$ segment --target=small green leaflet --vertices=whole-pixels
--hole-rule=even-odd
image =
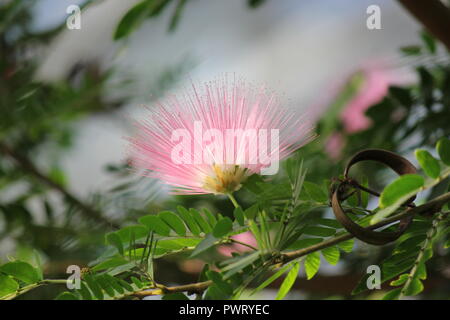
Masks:
[[[290,290],[294,284],[298,276],[298,275],[300,268],[300,262],[295,262],[281,285],[277,295],[275,299],[280,300],[284,298]]]
[[[212,234],[208,234],[196,247],[195,249],[190,256],[190,258],[192,258],[205,251],[214,246],[216,242],[218,239],[213,236]]]
[[[444,137],[437,142],[436,149],[439,156],[443,163],[447,165],[448,166],[450,166],[450,140]]]
[[[236,220],[239,224],[241,226],[245,226],[245,221],[244,212],[241,207],[238,207],[234,209],[234,216]]]
[[[147,215],[138,219],[139,223],[143,224],[143,225],[147,226],[148,229],[153,231],[157,234],[164,236],[169,236],[170,232],[170,229],[168,225],[157,216],[155,215]]]
[[[158,214],[159,218],[163,221],[180,236],[185,236],[186,234],[186,230],[185,226],[183,222],[175,213],[168,211],[163,211]]]
[[[226,235],[230,232],[232,231],[233,224],[230,218],[226,217],[218,221],[213,230],[213,233],[214,237],[219,238],[220,238]]]
[[[28,284],[36,283],[41,280],[40,273],[34,267],[27,263],[22,261],[12,261],[0,266],[0,272],[4,273],[24,282]]]
[[[314,277],[314,276],[318,271],[320,267],[320,253],[318,252],[314,252],[307,255],[305,261],[305,270],[308,281],[309,280]]]
[[[325,203],[329,200],[327,194],[323,191],[321,187],[313,183],[306,181],[303,182],[303,187],[310,198],[315,201],[321,203]]]
[[[377,212],[371,220],[371,223],[374,224],[380,221],[391,214],[396,210],[404,203],[409,199],[418,193],[423,187],[425,182],[423,177],[415,174],[406,174],[399,177],[386,187],[381,194],[379,202],[379,207],[383,209]]]
[[[340,257],[340,253],[339,249],[335,246],[334,246],[323,249],[321,252],[327,262],[332,265],[336,265],[339,261]]]
[[[289,269],[290,265],[288,264],[286,265],[280,269],[256,288],[249,294],[252,295],[260,291],[269,285],[277,279]]]
[[[440,171],[440,165],[438,161],[427,151],[425,150],[419,149],[415,151],[415,156],[426,175],[433,179],[435,179],[439,177]]]
[[[19,284],[9,276],[2,274],[0,274],[0,298],[6,296],[15,292],[19,289]]]

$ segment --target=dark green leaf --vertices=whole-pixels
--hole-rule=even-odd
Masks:
[[[210,233],[212,230],[211,226],[208,223],[202,215],[196,210],[192,208],[188,210],[194,218],[197,223],[201,229],[205,234]]]
[[[169,236],[170,232],[170,229],[168,225],[157,216],[155,215],[147,215],[138,219],[139,223],[143,224],[143,225],[147,226],[148,229],[153,231],[158,234],[164,236]]]
[[[421,51],[421,47],[417,46],[407,46],[400,48],[403,54],[408,55],[420,55]]]
[[[291,250],[295,250],[305,248],[314,245],[323,241],[323,239],[321,238],[307,238],[303,239],[297,240],[289,246],[290,251]]]
[[[248,2],[248,6],[252,8],[256,8],[262,5],[266,0],[247,0]]]
[[[311,226],[304,228],[302,231],[303,233],[308,235],[324,237],[333,236],[336,232],[336,230],[332,228],[321,227],[315,226]]]
[[[382,299],[383,300],[397,300],[399,297],[402,289],[400,288],[389,291]]]
[[[148,14],[148,9],[150,4],[153,0],[145,0],[138,3],[127,12],[120,21],[115,31],[114,36],[114,40],[117,40],[127,36],[143,21]]]
[[[437,152],[442,162],[448,166],[450,166],[450,140],[444,137],[438,141],[438,142],[436,146]]]
[[[158,217],[162,220],[175,231],[178,235],[183,236],[187,235],[186,234],[186,229],[184,224],[180,218],[175,214],[173,212],[167,211],[163,211],[158,214]]]
[[[227,295],[232,295],[233,291],[233,289],[229,283],[222,279],[222,277],[218,272],[212,271],[207,271],[206,274],[208,278],[208,279],[212,280],[217,287]]]
[[[324,203],[328,202],[328,198],[327,194],[323,191],[321,187],[313,183],[306,181],[303,182],[303,187],[306,192],[311,199],[315,201],[320,203]]]
[[[209,234],[200,242],[192,253],[190,257],[191,258],[192,258],[205,251],[214,246],[217,240],[212,234]]]
[[[432,54],[436,53],[436,42],[434,38],[428,32],[424,31],[421,32],[421,37],[426,47],[431,54]]]
[[[408,296],[413,296],[418,294],[423,291],[424,287],[422,283],[419,279],[415,278],[413,278],[410,283],[406,290],[405,295]]]
[[[116,230],[117,235],[121,238],[123,243],[128,243],[132,241],[146,237],[148,235],[149,231],[145,226],[141,225],[131,225],[129,226],[123,227],[123,228],[117,231]]]
[[[90,289],[94,295],[97,299],[102,300],[104,297],[101,287],[97,282],[94,276],[93,276],[89,274],[85,274],[84,277],[84,279]]]
[[[238,208],[235,208],[233,213],[236,220],[239,224],[240,226],[244,226],[245,224],[244,216],[244,212],[241,207],[236,207]]]
[[[119,256],[115,256],[100,263],[94,266],[91,270],[95,272],[111,268],[120,266],[128,263],[129,261]]]
[[[118,236],[115,232],[111,232],[106,235],[106,239],[107,243],[116,247],[120,254],[123,255],[124,251],[123,244],[121,239],[119,235]]]
[[[230,232],[232,231],[233,224],[231,220],[227,217],[224,218],[218,221],[213,230],[213,233],[214,237],[219,238],[220,238],[226,235]]]
[[[19,289],[19,284],[14,280],[10,277],[6,275],[0,274],[0,298],[6,296],[15,292]]]
[[[201,231],[193,216],[191,214],[187,209],[181,206],[177,206],[177,210],[180,216],[186,224],[190,230],[195,236],[199,236],[201,232]]]
[[[188,0],[179,0],[174,13],[172,16],[169,27],[169,31],[174,31],[178,24],[183,10],[187,1]]]

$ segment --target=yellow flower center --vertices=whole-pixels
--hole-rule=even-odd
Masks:
[[[203,188],[210,191],[215,194],[222,194],[231,193],[240,189],[241,187],[241,183],[245,181],[248,176],[246,168],[242,168],[237,165],[229,166],[225,166],[213,164],[212,169],[212,175],[205,178]]]

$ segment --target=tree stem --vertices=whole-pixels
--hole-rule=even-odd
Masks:
[[[112,227],[117,229],[121,226],[115,222],[111,221],[103,216],[102,213],[96,210],[80,200],[61,185],[50,178],[41,172],[39,170],[28,158],[20,154],[4,143],[0,141],[0,152],[6,155],[15,161],[20,168],[51,188],[56,190],[60,193],[70,202],[79,208],[81,213],[82,214],[101,223]]]
[[[406,9],[432,34],[444,44],[450,52],[450,9],[439,0],[398,0],[403,6]]]

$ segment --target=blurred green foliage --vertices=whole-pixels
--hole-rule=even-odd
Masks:
[[[449,190],[449,178],[441,169],[448,165],[448,139],[450,134],[450,70],[448,53],[441,54],[439,43],[424,31],[421,35],[422,44],[402,48],[405,58],[416,69],[417,82],[407,86],[391,86],[387,95],[365,113],[372,120],[369,128],[351,134],[344,130],[340,116],[365,79],[359,72],[353,76],[317,123],[318,138],[288,160],[282,173],[268,180],[253,175],[236,195],[240,207],[235,208],[228,199],[212,196],[178,196],[162,201],[150,197],[158,188],[150,181],[132,176],[126,163],[109,164],[106,169],[118,183],[106,191],[99,192],[86,199],[80,199],[69,191],[70,183],[60,163],[60,157],[71,149],[79,120],[101,113],[108,114],[122,107],[131,97],[108,98],[108,82],[114,70],[104,70],[94,63],[76,64],[63,80],[55,83],[44,83],[35,79],[40,52],[62,30],[63,26],[37,33],[32,30],[32,2],[15,0],[0,3],[0,216],[0,246],[8,241],[14,243],[16,260],[0,265],[0,297],[17,297],[26,288],[40,288],[22,296],[32,298],[54,298],[62,288],[47,290],[48,278],[66,278],[65,267],[72,264],[90,267],[83,271],[82,288],[60,294],[58,299],[129,298],[137,291],[148,288],[164,290],[157,282],[211,281],[204,297],[213,299],[243,296],[250,285],[253,293],[260,291],[285,274],[277,298],[284,298],[294,285],[299,270],[303,268],[308,279],[315,277],[321,265],[320,256],[332,266],[343,260],[346,274],[359,273],[369,264],[383,264],[383,282],[399,277],[391,285],[404,287],[389,293],[388,298],[421,293],[426,272],[443,283],[421,294],[428,298],[449,298],[444,289],[450,283],[442,274],[443,266],[449,265],[448,251],[432,250],[437,246],[448,246],[448,219],[443,215],[433,222],[420,217],[394,247],[372,248],[348,240],[309,254],[275,271],[273,267],[282,252],[304,249],[343,234],[344,230],[329,214],[328,194],[334,177],[339,177],[348,158],[355,152],[365,148],[382,148],[406,154],[420,147],[418,160],[424,171],[433,181],[426,201]],[[125,39],[145,20],[173,7],[169,30],[174,31],[189,0],[143,0],[132,7],[118,23],[114,33],[114,40]],[[214,250],[218,244],[231,245],[231,236],[250,230],[258,242],[258,249],[225,259]],[[354,173],[380,191],[388,183],[382,167],[371,166]],[[352,197],[346,203],[360,223],[368,225],[373,215],[368,215],[368,198],[360,209]],[[338,158],[332,158],[324,147],[330,137],[338,132],[344,141]],[[205,261],[203,269],[193,276],[182,271],[183,263],[191,256]],[[180,68],[160,79],[161,90],[165,90],[184,69]],[[109,206],[123,211],[120,218],[107,215]],[[437,153],[442,163],[428,153],[439,140]],[[260,6],[264,1],[248,0],[247,5],[252,8]],[[366,277],[353,293],[362,296]],[[174,293],[163,298],[187,298],[181,293]],[[420,270],[410,268],[417,260]],[[425,242],[424,234],[431,236]],[[145,192],[149,198],[141,199]]]

